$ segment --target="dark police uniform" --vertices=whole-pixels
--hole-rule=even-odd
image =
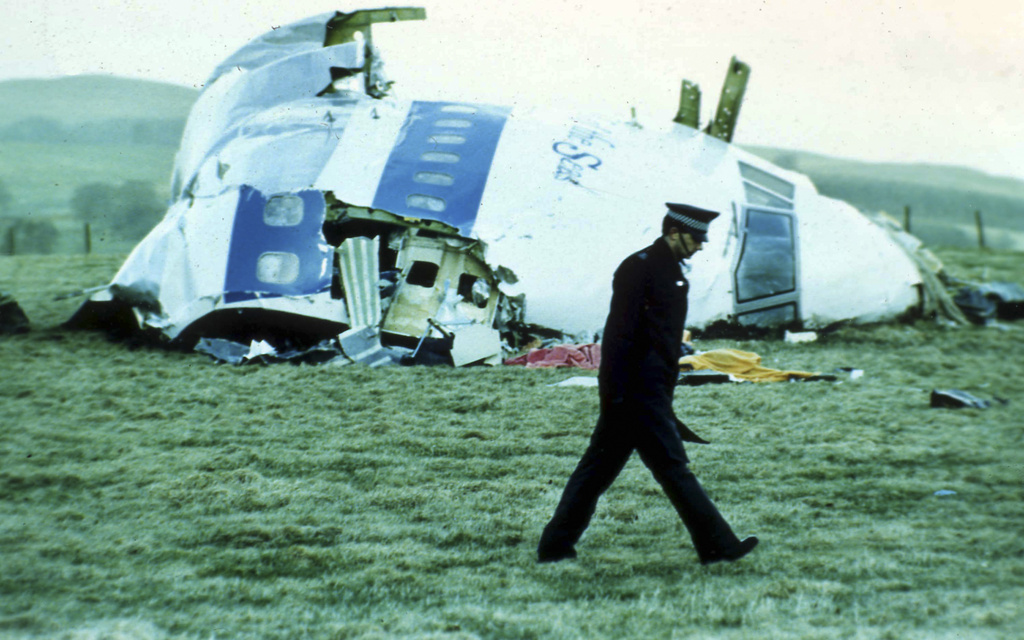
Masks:
[[[672,250],[663,237],[650,246],[626,258],[614,274],[611,306],[603,335],[599,382],[601,413],[587,449],[568,482],[554,515],[544,530],[537,550],[541,563],[575,557],[574,546],[587,527],[600,498],[621,471],[635,449],[663,489],[689,530],[702,564],[733,558],[741,544],[687,467],[688,460],[677,425],[692,436],[676,419],[672,405],[686,313],[689,285]]]

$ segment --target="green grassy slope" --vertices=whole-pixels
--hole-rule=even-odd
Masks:
[[[951,246],[978,246],[974,212],[981,211],[988,232],[986,240],[989,247],[1024,249],[1024,180],[994,176],[967,168],[936,165],[869,163],[833,158],[816,154],[763,147],[751,147],[747,149],[780,166],[809,176],[822,195],[846,201],[863,210],[885,211],[902,221],[905,205],[911,206],[911,230],[927,243]]]
[[[108,281],[120,260],[118,256],[0,257],[0,290],[13,291],[35,324],[34,332],[0,339],[0,637],[519,638],[1017,638],[1024,625],[1023,450],[1018,407],[1024,400],[1024,322],[1007,323],[1003,329],[945,328],[926,322],[842,330],[814,344],[712,341],[700,348],[735,347],[760,353],[768,366],[828,372],[845,365],[866,371],[855,381],[680,388],[675,409],[713,445],[688,447],[696,473],[741,534],[757,533],[763,543],[750,557],[734,565],[699,567],[684,529],[650,476],[635,457],[604,499],[574,562],[540,566],[534,563],[535,541],[588,437],[598,407],[595,391],[547,386],[580,371],[279,366],[219,366],[201,356],[116,344],[97,334],[58,330],[78,301],[52,301],[55,293]],[[1021,254],[944,251],[940,255],[955,274],[1024,281]],[[929,409],[928,390],[951,387],[1011,402],[982,411]]]

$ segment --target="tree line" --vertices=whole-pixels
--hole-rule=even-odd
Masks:
[[[153,183],[141,180],[126,180],[118,184],[95,182],[76,187],[67,205],[74,219],[90,230],[128,241],[137,241],[158,223],[166,211],[166,203],[159,197]],[[28,211],[22,211],[7,185],[0,178],[0,253],[10,255],[16,253],[52,253],[57,245],[59,230],[52,220],[33,215]]]

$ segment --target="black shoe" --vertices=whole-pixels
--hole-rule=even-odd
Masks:
[[[723,561],[727,561],[732,562],[740,559],[752,551],[757,545],[759,541],[756,536],[750,536],[741,541],[733,548],[727,551],[719,551],[699,558],[702,565],[708,565]]]
[[[578,555],[573,547],[564,547],[557,549],[538,549],[538,563],[550,563],[557,562],[568,559],[575,559]]]

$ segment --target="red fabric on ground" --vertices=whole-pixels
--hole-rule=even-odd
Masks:
[[[504,365],[517,365],[529,368],[544,368],[571,367],[592,370],[599,369],[601,354],[599,344],[592,343],[580,345],[559,345],[549,348],[532,349],[527,354],[504,361]]]

